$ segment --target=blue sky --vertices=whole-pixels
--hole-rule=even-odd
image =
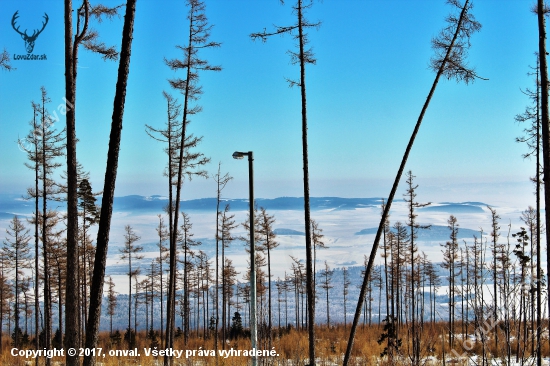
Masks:
[[[311,194],[315,196],[366,197],[387,195],[412,129],[435,75],[427,68],[432,52],[429,41],[440,31],[451,8],[442,1],[328,0],[316,2],[307,15],[310,20],[323,22],[318,30],[310,30],[310,39],[318,64],[307,68]],[[528,179],[534,172],[534,162],[521,159],[526,147],[513,141],[523,128],[514,122],[514,115],[523,112],[528,101],[520,90],[533,85],[528,66],[534,64],[538,38],[535,15],[531,11],[532,2],[485,0],[476,2],[473,12],[484,28],[473,36],[469,62],[486,80],[467,85],[441,79],[407,164],[423,187],[441,200],[482,200],[487,193],[497,199],[510,195],[523,202],[533,199]],[[193,117],[189,130],[204,139],[199,149],[213,160],[207,168],[213,174],[218,163],[236,179],[225,190],[225,197],[247,196],[247,163],[230,158],[234,150],[255,151],[256,197],[302,196],[301,130],[299,89],[290,89],[284,78],[299,78],[299,67],[292,65],[286,51],[295,48],[295,41],[288,36],[272,38],[265,43],[252,41],[248,34],[295,22],[288,0],[284,7],[276,0],[208,0],[206,13],[213,27],[211,39],[222,43],[222,47],[202,54],[213,64],[222,65],[223,72],[201,74],[203,112]],[[144,124],[161,127],[166,119],[163,89],[172,93],[166,80],[176,75],[165,66],[163,59],[182,56],[175,46],[186,42],[187,10],[183,1],[138,0],[116,195],[139,194],[165,194],[166,180],[162,175],[166,160],[162,145],[145,135]],[[28,133],[32,112],[30,100],[39,101],[41,85],[47,87],[53,111],[62,101],[64,94],[63,5],[58,1],[3,1],[0,10],[0,46],[13,54],[26,54],[22,39],[11,27],[12,16],[18,9],[21,29],[39,28],[44,11],[49,15],[49,24],[37,39],[34,54],[47,54],[47,61],[11,61],[17,71],[0,71],[0,193],[22,194],[32,182],[32,173],[24,167],[26,157],[15,141]],[[78,159],[91,174],[94,190],[102,188],[118,63],[106,61],[82,49],[80,53],[77,86],[77,111]],[[120,45],[122,18],[93,25],[106,44]],[[215,196],[214,181],[196,180],[185,185],[184,199]],[[65,125],[62,115],[58,127]],[[121,1],[106,1],[110,6]]]

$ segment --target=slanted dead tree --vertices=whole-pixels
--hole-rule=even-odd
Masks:
[[[392,203],[409,155],[423,119],[440,78],[444,77],[467,83],[473,82],[476,78],[480,78],[475,72],[475,70],[467,65],[466,60],[472,34],[480,30],[481,26],[470,12],[473,6],[470,0],[466,0],[463,5],[457,0],[446,0],[449,4],[457,9],[461,9],[460,15],[452,14],[445,19],[448,24],[431,43],[436,55],[431,59],[430,66],[432,70],[436,71],[436,76],[419,116],[412,134],[407,146],[387,201],[377,232],[369,258],[368,266],[364,277],[344,359],[343,365],[347,366],[349,362],[356,332],[368,284],[381,236],[384,230],[385,222],[391,208]]]
[[[93,274],[90,291],[90,303],[86,328],[86,334],[85,347],[91,349],[96,347],[99,339],[99,325],[105,278],[105,272],[115,187],[118,165],[127,82],[129,73],[131,49],[132,43],[136,4],[136,0],[127,0],[123,27],[119,66],[115,93],[107,159],[101,208],[96,245]],[[84,357],[83,366],[95,366],[96,358],[91,354]],[[72,357],[67,354],[67,366],[79,366],[79,357]],[[65,12],[66,21],[70,19],[71,13],[70,0],[65,0],[69,5]],[[71,297],[71,301],[76,303],[71,306],[77,311],[77,299]],[[66,347],[71,347],[72,342],[66,341]],[[67,339],[75,335],[67,333]],[[68,175],[74,174],[74,172],[68,171]],[[65,323],[70,323],[68,316]],[[74,332],[79,330],[70,328]],[[77,69],[75,65],[71,70]],[[68,28],[72,29],[69,22]],[[71,30],[67,35],[71,36]],[[69,43],[66,47],[71,48]],[[69,58],[68,63],[73,61]],[[71,97],[74,99],[74,92]]]

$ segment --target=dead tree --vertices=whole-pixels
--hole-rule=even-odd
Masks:
[[[222,191],[228,183],[233,178],[227,173],[222,176],[221,171],[221,162],[219,162],[217,174],[212,177],[216,182],[217,186],[216,217],[216,252],[215,285],[215,296],[214,300],[217,305],[219,302],[219,243],[221,237],[223,237],[223,229],[220,237],[220,218],[223,214],[220,210],[220,204]],[[215,322],[214,343],[215,350],[217,353],[218,341],[219,313],[219,307],[215,306]],[[224,262],[223,255],[224,248],[222,243],[222,266]],[[227,205],[225,210],[229,210],[229,205]]]
[[[544,191],[545,211],[548,213],[550,206],[550,124],[548,101],[549,85],[546,44],[546,23],[545,16],[549,10],[544,0],[537,0],[536,10],[538,23],[539,49],[538,48],[540,75],[541,95],[540,99],[542,134],[543,158],[543,171]],[[538,294],[542,293],[540,285],[541,279],[541,270],[537,267],[537,276],[539,284],[537,287]],[[550,280],[550,251],[547,251],[547,275]],[[545,219],[546,228],[550,228],[550,215],[546,214]],[[550,230],[546,230],[546,242],[550,244]],[[537,358],[537,366],[541,365],[541,360],[540,351],[538,351]],[[537,340],[540,350],[540,331],[537,336]],[[537,249],[541,249],[539,243]],[[550,300],[548,304],[550,310]]]
[[[311,49],[306,49],[308,42],[308,36],[306,32],[307,28],[318,28],[321,23],[311,23],[305,18],[304,14],[312,5],[312,0],[305,4],[306,0],[297,0],[293,8],[297,18],[296,23],[289,26],[277,26],[274,32],[270,33],[264,32],[251,34],[252,40],[259,39],[265,42],[267,38],[275,35],[290,34],[298,41],[298,52],[294,52],[290,51],[292,63],[300,65],[300,81],[288,80],[290,86],[299,86],[301,91],[302,119],[302,146],[303,164],[304,212],[305,237],[306,241],[306,284],[307,292],[309,347],[309,355],[310,365],[315,365],[315,288],[313,270],[313,258],[312,248],[309,185],[309,164],[308,157],[307,116],[306,82],[305,71],[306,64],[315,64],[316,60]]]
[[[386,219],[388,215],[411,149],[423,119],[441,76],[467,83],[471,82],[480,77],[466,63],[467,52],[470,46],[470,36],[481,28],[481,24],[475,20],[474,16],[469,12],[473,6],[468,0],[462,6],[458,0],[448,0],[448,3],[461,11],[459,16],[453,14],[447,17],[447,25],[438,36],[432,39],[432,46],[437,54],[431,60],[431,68],[437,72],[430,91],[421,111],[403,157],[387,201],[377,232],[369,258],[368,266],[361,289],[347,347],[343,365],[347,366],[350,358],[357,326],[360,316],[371,270],[373,266],[380,239],[384,229]]]
[[[175,315],[176,256],[176,247],[182,180],[186,167],[184,159],[186,150],[185,142],[187,137],[186,130],[189,116],[200,112],[201,108],[197,105],[190,107],[192,102],[198,100],[202,91],[198,83],[199,71],[221,71],[221,67],[211,65],[205,60],[199,58],[198,52],[203,49],[220,47],[220,43],[209,41],[211,27],[205,14],[205,4],[199,0],[188,0],[189,12],[189,32],[186,46],[178,46],[184,53],[184,59],[166,60],[167,65],[173,70],[185,70],[187,76],[183,79],[178,78],[169,80],[172,87],[181,91],[184,96],[178,159],[177,157],[176,184],[176,194],[174,212],[173,234],[171,233],[169,253],[170,253],[169,276],[167,307],[166,338],[165,346],[169,348],[173,347]],[[165,366],[172,363],[172,357],[165,356],[164,361]]]
[[[113,108],[112,120],[103,191],[94,262],[94,266],[90,292],[90,304],[86,329],[85,347],[91,349],[97,347],[99,336],[99,325],[105,278],[105,271],[115,187],[117,173],[126,91],[130,62],[136,4],[136,0],[127,0],[123,27],[119,66]],[[96,360],[94,355],[84,357],[83,366],[94,366]],[[67,366],[77,366],[79,362],[78,357],[70,357],[67,353]],[[65,18],[70,18],[71,13],[70,0],[65,0],[69,4],[68,11],[66,5]],[[66,347],[71,346],[72,342],[66,341]],[[68,340],[73,334],[67,333]],[[71,302],[76,300],[71,297]],[[71,319],[67,318],[66,323]],[[65,46],[70,48],[70,44]],[[72,171],[68,171],[69,176]]]

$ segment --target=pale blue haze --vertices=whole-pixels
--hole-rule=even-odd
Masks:
[[[322,21],[320,29],[308,31],[318,65],[307,67],[311,192],[313,196],[363,197],[386,196],[413,127],[435,74],[427,68],[432,53],[429,42],[445,24],[444,18],[451,8],[440,1],[327,0],[315,3],[307,16],[312,21]],[[531,2],[515,1],[477,0],[473,12],[484,28],[473,37],[469,60],[481,76],[490,79],[467,86],[441,79],[406,167],[413,170],[423,188],[434,192],[441,201],[482,200],[485,194],[524,201],[533,199],[528,179],[534,172],[534,162],[521,159],[526,147],[513,141],[522,132],[513,117],[523,111],[528,101],[520,90],[533,84],[527,67],[534,64],[538,35]],[[251,41],[249,33],[295,22],[289,3],[282,7],[277,0],[206,0],[213,40],[223,43],[222,47],[202,54],[213,64],[223,65],[223,72],[201,74],[203,112],[193,118],[189,131],[205,138],[199,149],[213,160],[207,170],[214,172],[218,162],[237,179],[227,187],[226,197],[247,197],[247,163],[230,158],[234,150],[255,151],[256,197],[302,196],[301,130],[299,89],[289,89],[284,78],[298,78],[299,68],[291,64],[287,51],[296,45],[289,36],[272,38],[265,44]],[[138,0],[116,196],[166,194],[166,179],[161,176],[166,161],[161,144],[148,138],[143,125],[163,126],[166,116],[162,90],[170,91],[166,79],[176,75],[164,65],[163,58],[182,57],[175,45],[185,43],[187,23],[185,2]],[[52,109],[62,102],[64,82],[63,4],[59,1],[22,1],[2,0],[0,10],[0,46],[12,54],[25,54],[23,41],[10,25],[14,12],[19,9],[21,29],[39,28],[44,11],[49,14],[49,24],[37,39],[34,54],[47,54],[47,61],[11,61],[17,71],[0,71],[0,193],[22,194],[32,182],[32,173],[23,166],[26,158],[15,142],[28,133],[31,116],[30,100],[38,101],[42,84],[48,89]],[[91,172],[94,189],[102,186],[117,69],[115,62],[106,62],[82,49],[79,54],[77,110],[78,158],[85,168]],[[106,44],[120,44],[122,19],[93,24]],[[184,199],[215,196],[214,182],[199,180],[185,186]],[[122,1],[106,1],[110,6]]]

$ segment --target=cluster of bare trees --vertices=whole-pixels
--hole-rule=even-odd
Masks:
[[[515,233],[509,226],[506,235],[501,235],[500,218],[495,209],[486,207],[490,214],[490,229],[487,233],[480,227],[479,234],[468,240],[459,240],[459,221],[453,214],[448,219],[449,238],[442,246],[443,261],[439,264],[430,261],[425,253],[419,253],[415,243],[418,229],[429,230],[429,225],[419,225],[416,220],[415,208],[427,205],[418,203],[414,200],[416,187],[413,182],[414,175],[409,171],[407,175],[407,190],[404,197],[408,207],[408,220],[405,224],[398,221],[391,225],[387,218],[383,230],[381,253],[383,263],[375,268],[367,286],[366,305],[363,310],[370,320],[372,315],[373,288],[378,287],[379,303],[379,315],[383,296],[386,304],[386,315],[379,343],[384,345],[383,355],[396,362],[407,359],[413,364],[420,364],[443,334],[434,334],[434,324],[439,321],[446,322],[447,351],[466,348],[464,341],[468,335],[475,335],[475,342],[480,344],[482,364],[488,364],[490,358],[501,358],[510,363],[513,358],[518,362],[536,357],[542,347],[539,340],[541,306],[538,289],[543,287],[537,276],[537,269],[540,265],[537,249],[539,240],[537,234],[541,229],[535,209],[530,207],[522,213],[521,219],[524,225]],[[326,263],[325,268],[321,273],[321,287],[326,290],[327,326],[329,322],[329,293],[332,272]],[[343,272],[343,286],[344,310],[346,305],[346,271],[344,267]],[[446,300],[437,300],[442,288],[446,288]],[[365,260],[365,270],[369,264]]]
[[[68,270],[66,225],[69,217],[59,210],[65,199],[68,187],[62,181],[68,175],[59,171],[63,165],[60,160],[65,156],[65,129],[58,131],[55,121],[48,111],[49,98],[46,89],[42,86],[39,102],[32,102],[32,118],[30,122],[31,130],[25,138],[19,140],[20,148],[27,153],[28,163],[24,164],[34,173],[34,184],[27,189],[26,199],[33,202],[34,212],[29,222],[34,228],[32,236],[22,220],[16,216],[12,220],[3,249],[3,267],[6,271],[3,280],[6,286],[2,294],[4,311],[6,302],[13,298],[13,315],[15,319],[13,336],[15,345],[28,345],[32,337],[36,348],[62,347],[63,321],[67,319],[64,310],[66,303]],[[75,219],[77,230],[76,242],[77,264],[73,272],[78,284],[76,290],[76,319],[85,325],[90,298],[91,271],[95,249],[89,233],[91,227],[97,223],[99,218],[99,209],[95,204],[97,193],[92,192],[88,174],[77,163],[77,179],[78,187],[76,192],[77,208]],[[54,337],[52,320],[54,304],[58,310],[58,326]],[[25,327],[23,332],[20,322],[21,302],[24,298]],[[29,334],[29,318],[33,314],[35,319],[31,322],[33,331]],[[14,279],[12,288],[6,285],[11,283],[10,272]],[[78,332],[80,337],[85,328],[80,328]],[[2,320],[6,313],[2,310]],[[32,237],[34,246],[30,247]]]

